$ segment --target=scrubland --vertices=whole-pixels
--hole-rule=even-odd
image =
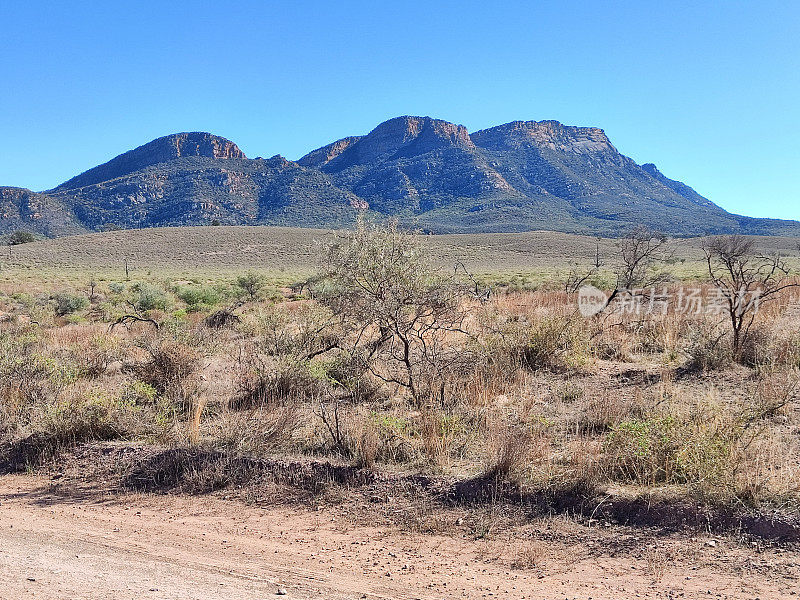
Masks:
[[[307,262],[295,270],[287,258],[283,275],[253,265],[214,274],[207,267],[202,276],[171,276],[165,271],[106,272],[99,278],[85,268],[55,282],[47,270],[19,278],[20,266],[6,272],[0,292],[0,465],[5,472],[56,470],[82,456],[86,477],[93,476],[87,461],[98,460],[96,477],[113,477],[129,489],[194,493],[227,490],[250,502],[273,501],[277,484],[285,497],[312,502],[360,489],[403,496],[408,502],[390,520],[421,532],[444,529],[434,509],[439,506],[481,505],[482,512],[468,523],[473,535],[484,536],[508,519],[563,514],[584,523],[638,523],[647,527],[714,529],[786,543],[800,539],[800,293],[789,270],[783,275],[788,286],[760,306],[739,349],[734,348],[726,313],[688,312],[671,303],[662,312],[632,311],[615,301],[597,315],[582,316],[564,261],[522,285],[499,272],[472,269],[468,248],[459,268],[444,267],[448,257],[415,235],[366,227],[346,234],[325,234],[320,244],[307,243]],[[687,262],[649,256],[639,282],[657,271],[661,292],[677,298],[687,284],[709,298],[717,287],[703,278],[703,264],[693,264],[691,278],[680,275]],[[573,268],[586,269],[586,282],[611,291],[617,267],[613,241],[587,241]],[[594,251],[602,253],[602,268],[591,268]],[[38,249],[19,247],[18,257]]]

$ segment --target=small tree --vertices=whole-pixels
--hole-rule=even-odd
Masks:
[[[661,267],[672,255],[666,235],[643,226],[639,226],[632,230],[626,237],[622,239],[619,246],[620,256],[620,261],[617,273],[617,283],[616,290],[620,291],[647,288],[665,283],[669,279],[669,275]]]
[[[15,245],[19,245],[27,243],[34,242],[36,238],[35,238],[34,234],[26,231],[16,231],[9,236],[7,244],[11,246]]]
[[[643,293],[645,289],[664,284],[670,279],[669,273],[661,268],[666,261],[672,256],[668,238],[664,234],[650,229],[644,226],[638,226],[619,241],[619,259],[616,270],[617,281],[614,289],[608,299],[603,310],[611,304],[613,300],[622,294]],[[599,248],[596,262],[599,262]]]
[[[361,220],[355,230],[329,246],[326,277],[320,291],[320,300],[331,308],[351,333],[351,350],[377,378],[406,388],[417,403],[436,396],[444,403],[447,376],[461,365],[467,355],[452,338],[464,333],[461,327],[465,316],[461,302],[469,293],[466,286],[455,275],[445,276],[435,267],[421,244],[420,236],[400,231],[394,221],[383,227],[370,225]]]
[[[261,294],[266,284],[266,278],[262,275],[253,271],[250,271],[237,277],[236,286],[240,291],[252,301],[255,301]]]
[[[721,296],[730,322],[732,334],[732,347],[734,359],[738,362],[742,362],[742,354],[760,305],[764,302],[774,299],[782,290],[799,285],[790,278],[791,274],[790,269],[785,260],[779,254],[763,255],[756,252],[754,240],[737,235],[715,237],[705,244],[703,249],[705,254],[709,278]]]

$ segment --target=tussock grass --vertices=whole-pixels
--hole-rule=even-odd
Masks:
[[[374,323],[357,323],[358,311],[337,311],[335,302],[324,296],[325,281],[285,288],[301,270],[274,274],[249,273],[232,258],[213,273],[187,269],[180,280],[155,263],[149,275],[137,266],[130,282],[116,269],[111,279],[91,278],[18,281],[0,284],[0,464],[20,470],[58,456],[60,451],[94,440],[122,439],[225,454],[233,467],[255,460],[302,456],[350,462],[360,468],[436,475],[544,494],[560,490],[627,489],[632,494],[670,494],[725,506],[772,507],[798,511],[800,497],[800,295],[791,290],[759,312],[740,364],[734,364],[723,319],[682,314],[632,315],[612,310],[588,319],[577,313],[575,296],[561,291],[556,264],[547,279],[516,285],[496,271],[484,280],[497,284],[487,303],[466,294],[447,309],[458,315],[457,328],[414,340],[414,395],[403,386],[401,335],[390,338]],[[476,255],[498,247],[504,254],[536,255],[542,234],[480,238]],[[430,241],[440,262],[448,258],[459,235]],[[218,328],[208,317],[232,306],[237,318]],[[444,297],[423,292],[414,295],[415,309]],[[83,269],[99,260],[93,248],[77,259]],[[43,246],[31,248],[20,260],[44,256]],[[239,244],[258,234],[233,228]],[[124,314],[146,319],[111,327]],[[127,252],[111,248],[110,262]],[[280,244],[298,243],[288,231]],[[196,246],[210,241],[198,230]],[[231,479],[218,473],[213,486]],[[410,310],[399,294],[398,310]]]

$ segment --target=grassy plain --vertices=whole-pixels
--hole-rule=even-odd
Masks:
[[[76,283],[90,277],[100,280],[121,280],[125,278],[125,263],[131,279],[193,279],[216,280],[229,278],[247,270],[259,270],[277,284],[292,283],[314,273],[323,258],[322,247],[337,235],[333,230],[273,227],[218,226],[129,230],[58,238],[14,247],[0,255],[0,281],[57,282]],[[535,288],[544,283],[555,286],[575,264],[584,268],[594,263],[598,249],[606,276],[618,258],[618,240],[551,232],[529,232],[501,234],[462,234],[427,236],[425,241],[440,264],[447,269],[460,260],[469,271],[487,282],[502,283],[513,282],[519,286]],[[674,258],[670,269],[677,277],[698,278],[705,274],[702,251],[703,238],[674,239]],[[767,253],[780,252],[800,264],[800,238],[772,237],[755,237],[758,248]]]

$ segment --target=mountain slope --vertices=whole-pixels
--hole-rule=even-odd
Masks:
[[[159,138],[118,156],[107,162],[83,173],[58,186],[55,190],[73,189],[115,179],[153,165],[167,162],[184,157],[196,156],[222,159],[235,158],[246,159],[243,152],[232,142],[222,137],[200,132],[173,134]]]
[[[317,171],[306,169],[281,157],[253,160],[232,158],[224,159],[202,156],[184,156],[150,166],[110,180],[73,189],[58,188],[50,195],[70,208],[87,227],[95,230],[110,226],[129,228],[207,224],[217,221],[224,224],[286,224],[310,226],[351,222],[360,204],[358,198],[334,187],[325,175]]]
[[[132,228],[220,223],[336,227],[350,224],[360,211],[376,217],[397,216],[404,224],[436,232],[489,232],[543,230],[616,236],[641,223],[677,236],[725,233],[755,233],[765,235],[800,235],[800,223],[732,215],[681,182],[667,178],[652,164],[640,165],[617,151],[601,128],[565,126],[555,121],[516,121],[470,134],[463,126],[428,117],[403,116],[385,121],[367,134],[347,137],[312,151],[294,163],[282,157],[250,159],[230,140],[202,132],[172,134],[152,141],[85,172],[45,193],[0,187],[0,233],[25,228],[53,236],[111,227]]]
[[[336,185],[361,197],[376,211],[388,214],[415,214],[427,211],[449,203],[458,198],[481,198],[513,192],[500,175],[489,166],[464,127],[428,117],[411,117],[405,116],[386,121],[365,136],[346,138],[309,154],[299,160],[299,164],[317,168],[328,174]]]
[[[656,228],[687,234],[719,233],[739,229],[740,225],[736,218],[684,185],[666,178],[652,165],[646,168],[618,152],[601,129],[565,126],[555,121],[510,123],[474,133],[472,139],[507,181],[528,197],[564,199],[572,208],[572,214],[580,221],[595,220],[595,228],[605,229],[603,222],[622,224],[643,223]]]
[[[26,231],[52,237],[82,233],[88,231],[79,221],[69,207],[65,206],[60,200],[44,194],[40,194],[24,188],[8,187],[0,187],[0,234],[19,230]]]

